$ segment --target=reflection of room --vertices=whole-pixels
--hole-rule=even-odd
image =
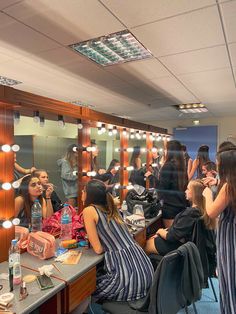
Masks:
[[[64,156],[67,148],[71,144],[77,144],[77,128],[76,124],[66,123],[64,127],[60,127],[57,121],[45,120],[44,126],[42,128],[39,123],[34,122],[33,118],[22,116],[19,123],[14,126],[14,133],[15,143],[18,144],[21,148],[17,155],[17,163],[26,168],[36,167],[38,169],[46,169],[49,175],[50,182],[54,184],[56,191],[63,201],[65,197],[62,188],[60,176],[60,170],[56,161]]]

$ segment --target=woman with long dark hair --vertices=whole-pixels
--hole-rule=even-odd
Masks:
[[[195,160],[193,162],[192,168],[188,177],[190,181],[194,175],[194,174],[197,170],[197,178],[202,179],[203,177],[202,170],[202,166],[206,163],[210,161],[211,161],[209,155],[209,146],[207,145],[201,145],[198,150],[197,156]]]
[[[220,305],[222,314],[236,313],[236,253],[236,185],[236,148],[232,148],[232,149],[224,151],[218,154],[217,158],[218,160],[218,166],[220,179],[222,187],[221,187],[215,200],[213,201],[212,191],[208,187],[204,190],[203,194],[206,200],[206,210],[209,217],[214,218],[218,217],[220,215],[218,226],[217,241],[217,247],[218,269],[220,289]]]
[[[43,191],[42,184],[38,178],[31,175],[26,175],[22,180],[21,184],[19,188],[19,193],[15,200],[15,216],[21,219],[20,225],[28,227],[31,221],[31,208],[35,200],[38,199],[42,207],[42,214],[43,218],[50,217],[53,213],[53,209],[51,203],[48,205],[42,195]]]
[[[186,172],[183,154],[182,147],[180,142],[176,140],[171,141],[167,142],[165,152],[164,163],[160,171],[159,183],[158,187],[159,199],[163,201],[163,206],[162,215],[164,224],[166,228],[171,226],[176,215],[180,212],[185,209],[187,205],[185,195],[185,191],[187,184]]]
[[[140,146],[135,146],[133,147],[133,151],[130,161],[130,166],[133,166],[134,168],[134,170],[139,170],[141,167],[141,157],[140,159],[141,153]]]
[[[98,254],[105,253],[104,268],[104,274],[97,277],[97,284],[95,296],[102,300],[106,300],[127,301],[140,299],[146,295],[148,290],[151,285],[153,276],[153,268],[149,259],[139,245],[135,242],[123,221],[114,203],[112,195],[107,191],[104,183],[98,180],[91,180],[87,184],[82,196],[82,199],[86,207],[83,211],[85,225],[89,240],[94,250]]]
[[[185,166],[188,178],[189,178],[191,171],[193,163],[193,161],[189,155],[187,151],[187,149],[186,145],[182,144],[182,149],[184,158]]]
[[[64,193],[68,203],[73,206],[76,206],[77,202],[78,190],[78,176],[73,172],[78,171],[78,152],[76,151],[77,145],[75,144],[71,144],[67,149],[65,156],[63,158],[58,160],[57,163],[60,168],[61,172],[61,178],[63,190]]]

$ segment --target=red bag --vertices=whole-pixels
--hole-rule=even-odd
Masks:
[[[86,234],[84,226],[83,213],[77,214],[76,210],[71,206],[69,206],[72,214],[72,238],[77,240],[78,241],[84,240]],[[59,210],[50,217],[44,220],[42,230],[51,234],[55,236],[59,236],[60,235],[61,227],[61,220],[62,210]]]
[[[28,239],[28,244],[27,249],[28,253],[37,257],[41,259],[47,259],[53,257],[55,254],[56,244],[54,236],[51,235],[45,232],[39,231],[38,232],[30,233]]]

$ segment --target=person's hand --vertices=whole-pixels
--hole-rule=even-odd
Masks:
[[[98,172],[99,175],[101,175],[107,172],[106,171],[105,169],[99,169]]]
[[[168,232],[167,229],[161,228],[157,230],[159,231],[156,232],[156,234],[165,239],[166,239],[166,236]]]
[[[207,199],[213,199],[212,192],[210,188],[208,187],[206,187],[203,192],[202,195]]]
[[[46,196],[46,198],[50,198],[52,193],[54,190],[53,185],[50,183],[48,183],[47,186],[47,188],[45,192]]]
[[[218,181],[216,178],[212,177],[207,177],[203,179],[202,180],[203,184],[207,187],[208,186],[213,186],[217,185],[217,181]]]
[[[144,175],[146,177],[148,177],[153,174],[152,173],[151,171],[147,171]]]
[[[35,167],[31,167],[30,169],[30,173],[32,173],[37,169]]]

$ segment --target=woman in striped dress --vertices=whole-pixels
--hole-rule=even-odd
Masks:
[[[220,216],[219,221],[217,237],[217,255],[220,290],[220,305],[222,314],[236,314],[236,166],[236,147],[218,154],[218,164],[221,183],[224,183],[215,200],[213,202],[212,191],[208,188],[206,188],[203,193],[206,200],[206,210],[208,215],[212,218]]]
[[[87,185],[83,194],[82,199],[86,207],[83,211],[85,225],[90,242],[94,250],[98,254],[105,253],[104,268],[105,273],[97,277],[97,284],[95,296],[102,300],[130,301],[142,298],[146,295],[151,285],[153,276],[153,268],[148,257],[139,245],[134,241],[115,206],[111,194],[106,192],[106,187],[103,182],[96,180],[91,180]]]

